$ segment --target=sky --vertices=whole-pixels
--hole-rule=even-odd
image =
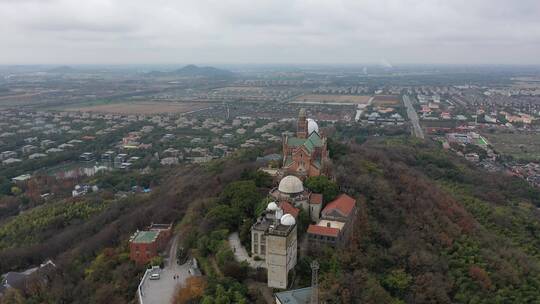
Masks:
[[[0,0],[0,64],[174,64],[178,63],[213,64],[248,64],[252,63],[281,64],[487,64],[540,64],[540,0],[198,0],[194,1],[172,0]]]

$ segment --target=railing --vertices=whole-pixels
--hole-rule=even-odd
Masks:
[[[148,275],[153,269],[149,268],[151,269],[146,269],[146,270],[141,281],[138,286],[137,293],[138,299],[140,304],[144,304],[143,298],[144,294],[143,288],[142,288],[146,279]]]

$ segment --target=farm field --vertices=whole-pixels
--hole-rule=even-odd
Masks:
[[[523,134],[513,133],[486,133],[482,136],[486,137],[495,150],[502,154],[509,155],[517,159],[530,160],[540,160],[540,134],[536,133]]]
[[[208,107],[209,103],[181,102],[160,102],[148,101],[146,102],[132,102],[116,103],[102,104],[74,107],[70,107],[64,110],[70,111],[93,112],[104,113],[125,114],[129,115],[134,114],[149,114],[172,113],[184,113],[203,109]]]
[[[353,95],[323,94],[308,94],[297,97],[292,103],[301,104],[342,104],[346,105],[363,104],[368,104],[372,96],[360,95]]]
[[[380,95],[378,96],[374,96],[372,103],[373,106],[396,106],[400,104],[400,99],[398,96],[390,95]]]

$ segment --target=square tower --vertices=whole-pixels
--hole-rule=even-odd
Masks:
[[[308,123],[306,115],[306,112],[304,108],[300,108],[299,115],[297,125],[297,137],[299,138],[306,139],[308,135]]]

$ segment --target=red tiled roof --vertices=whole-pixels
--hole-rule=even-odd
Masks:
[[[283,209],[284,214],[288,214],[287,213],[292,215],[296,218],[297,218],[300,210],[289,203],[285,201],[284,201],[280,203],[280,208]]]
[[[325,214],[330,212],[333,210],[337,210],[342,214],[347,217],[355,206],[356,202],[356,200],[349,196],[345,194],[342,194],[339,196],[327,205],[322,212]]]
[[[310,197],[310,203],[313,204],[322,204],[323,199],[323,195],[318,193],[312,193]]]
[[[337,228],[329,227],[314,225],[309,225],[307,232],[310,234],[322,235],[329,236],[337,237],[339,234],[340,230]]]

